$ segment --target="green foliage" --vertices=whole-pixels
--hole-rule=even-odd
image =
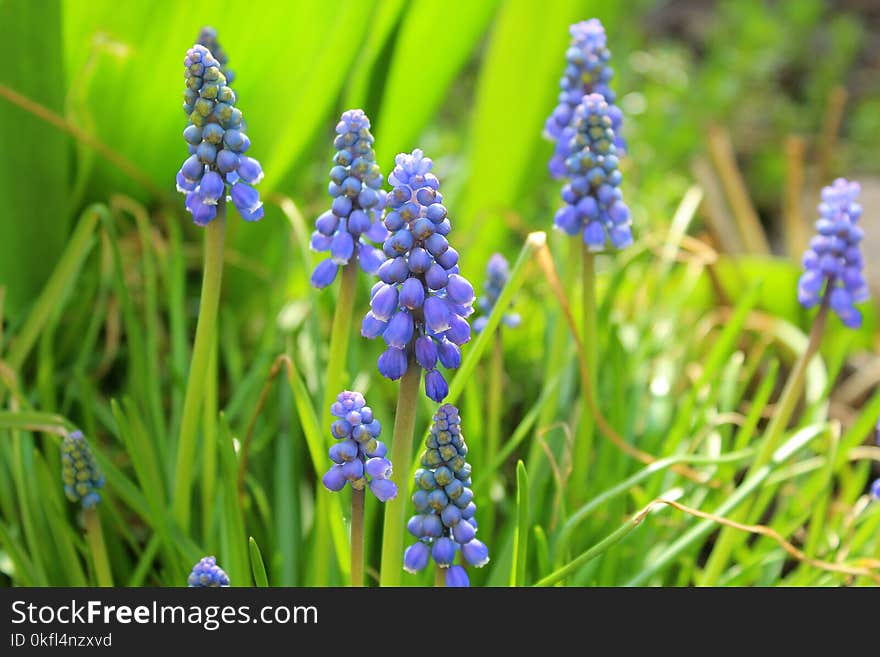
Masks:
[[[213,3],[210,19],[227,51],[252,145],[266,171],[267,217],[256,226],[230,220],[216,343],[207,370],[192,482],[191,528],[184,532],[172,515],[175,458],[198,302],[203,234],[191,226],[173,189],[174,174],[184,158],[181,60],[206,18],[204,8],[162,0],[148,3],[0,1],[4,87],[28,96],[75,130],[91,134],[143,174],[134,178],[92,147],[0,95],[0,187],[6,201],[0,222],[0,288],[5,288],[0,346],[0,581],[4,585],[79,585],[98,582],[80,513],[65,500],[60,482],[59,437],[76,426],[88,435],[107,481],[98,511],[116,584],[183,586],[191,564],[212,553],[236,585],[346,585],[349,566],[347,494],[331,495],[320,484],[331,439],[321,418],[336,286],[317,293],[307,283],[314,261],[306,246],[313,218],[328,207],[329,140],[339,112],[357,104],[370,114],[384,171],[397,151],[422,147],[436,159],[464,272],[479,287],[488,256],[499,250],[514,263],[512,277],[484,333],[467,344],[448,399],[459,406],[474,468],[480,535],[493,554],[488,567],[468,572],[474,585],[702,584],[719,522],[652,503],[658,497],[722,517],[736,517],[760,498],[771,511],[758,519],[819,561],[851,564],[877,554],[880,508],[865,496],[874,452],[864,449],[880,411],[880,394],[870,385],[844,397],[849,376],[875,343],[876,310],[867,304],[863,329],[849,332],[832,316],[791,420],[759,455],[783,387],[805,347],[813,316],[795,301],[799,265],[788,258],[719,254],[695,245],[701,229],[689,166],[702,149],[706,124],[728,125],[755,201],[768,221],[778,214],[785,168],[782,145],[789,133],[819,134],[829,93],[857,65],[866,33],[856,16],[831,11],[821,2],[721,2],[702,33],[677,42],[655,27],[657,7],[593,2],[322,2]],[[576,322],[581,310],[579,244],[549,230],[560,189],[545,173],[551,146],[540,137],[543,121],[554,105],[570,22],[597,15],[607,27],[628,145],[624,193],[632,203],[637,244],[623,253],[597,257],[598,408],[627,444],[658,459],[648,464],[623,452],[597,429],[585,479],[571,486],[571,453],[584,412],[577,357],[566,319],[537,260],[543,230]],[[772,538],[740,536],[710,574],[717,584],[862,585],[874,581],[797,562]],[[379,346],[356,335],[372,282],[359,274],[344,379],[367,396],[390,442],[397,386],[375,373]],[[877,168],[877,93],[854,94],[834,172]],[[503,388],[499,451],[486,452],[492,335],[511,302],[523,325],[503,331]],[[367,582],[379,567],[383,508],[368,494],[365,521]],[[417,414],[416,437],[428,429],[433,405],[425,401]],[[406,490],[412,464],[396,462],[394,479]],[[405,585],[431,585],[432,573],[402,577]]]

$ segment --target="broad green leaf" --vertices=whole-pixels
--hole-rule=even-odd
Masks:
[[[3,211],[0,220],[0,286],[7,286],[7,311],[12,317],[26,307],[46,281],[65,243],[71,214],[67,205],[70,175],[70,143],[68,137],[29,112],[0,95],[0,142],[3,146],[3,155],[0,159],[0,195],[3,199]],[[37,2],[13,0],[0,3],[0,24],[3,33],[0,39],[0,85],[29,98],[56,113],[61,111],[64,98],[60,0]]]

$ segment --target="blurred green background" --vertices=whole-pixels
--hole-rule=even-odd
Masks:
[[[547,227],[556,198],[545,172],[550,145],[541,139],[542,123],[552,107],[570,22],[599,15],[607,28],[630,151],[628,183],[638,222],[644,227],[690,184],[692,160],[705,150],[706,127],[713,122],[727,127],[755,204],[772,234],[777,234],[786,167],[785,142],[791,134],[805,138],[808,163],[815,162],[830,95],[838,85],[848,93],[840,126],[841,141],[833,151],[834,172],[880,174],[880,100],[876,9],[864,2],[714,2],[466,1],[406,3],[401,0],[322,2],[215,2],[206,8],[167,0],[152,2],[1,0],[0,9],[1,84],[36,101],[131,162],[144,177],[138,181],[82,143],[4,99],[0,104],[0,192],[6,201],[0,219],[0,281],[7,285],[9,311],[20,312],[45,280],[66,239],[73,218],[87,203],[124,193],[152,206],[174,199],[173,178],[185,150],[180,134],[186,120],[180,108],[182,55],[203,23],[216,26],[237,76],[235,83],[256,156],[267,171],[262,190],[282,192],[313,212],[322,207],[331,130],[341,110],[361,106],[372,119],[381,165],[387,171],[395,153],[420,146],[436,159],[461,236],[503,251],[512,242],[504,223],[533,229]],[[245,231],[233,223],[235,244],[245,256],[273,270],[282,256],[268,244],[284,240],[286,227],[272,211],[268,220]],[[252,297],[245,280],[238,293]]]

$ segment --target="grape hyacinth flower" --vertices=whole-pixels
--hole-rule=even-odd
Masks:
[[[464,563],[473,567],[483,567],[489,560],[488,547],[475,537],[477,530],[476,509],[471,488],[471,466],[466,460],[468,451],[462,435],[460,417],[457,408],[445,403],[438,409],[421,458],[421,467],[415,474],[416,492],[411,496],[417,513],[410,518],[407,529],[418,541],[406,549],[404,556],[404,570],[413,573],[423,570],[431,558],[439,567],[449,569],[446,577],[447,585],[468,586],[468,580],[463,568],[452,566],[458,551]]]
[[[820,216],[815,225],[817,231],[802,259],[804,271],[798,282],[798,299],[803,307],[810,308],[820,303],[825,294],[830,307],[847,327],[857,328],[861,325],[862,317],[854,304],[868,300],[868,289],[863,273],[863,260],[859,245],[864,234],[858,223],[862,210],[857,201],[860,191],[860,184],[839,177],[831,186],[823,188],[818,209]]]
[[[581,233],[584,242],[590,251],[601,251],[609,240],[614,248],[621,249],[632,243],[631,221],[629,208],[623,201],[619,186],[623,177],[618,167],[618,158],[610,106],[600,94],[585,95],[575,112],[574,126],[575,132],[570,141],[565,165],[569,180],[563,187],[561,193],[565,206],[556,212],[554,219],[555,226],[570,235]]]
[[[259,194],[253,186],[264,177],[260,162],[244,154],[251,144],[243,129],[241,111],[235,107],[236,97],[221,69],[221,64],[204,45],[197,44],[188,50],[184,61],[186,85],[183,108],[189,118],[189,123],[183,134],[190,153],[177,174],[177,190],[186,195],[185,207],[197,225],[206,226],[217,216],[218,205],[228,196],[242,217],[249,222],[263,218],[264,210]]]
[[[381,432],[381,425],[373,416],[371,408],[367,406],[363,395],[357,392],[342,391],[330,411],[336,419],[331,428],[332,435],[339,441],[330,448],[329,454],[334,463],[322,479],[324,486],[332,492],[341,491],[348,483],[356,490],[363,490],[366,486],[383,503],[397,496],[397,486],[390,478],[392,471],[392,463],[386,458],[387,448],[378,438]]]
[[[466,318],[473,312],[474,291],[472,286],[459,272],[459,254],[446,240],[451,228],[436,176],[431,173],[433,163],[419,148],[408,154],[397,154],[395,167],[388,179],[394,188],[388,195],[388,210],[384,223],[390,234],[382,247],[388,258],[378,269],[379,281],[371,291],[371,309],[363,319],[361,333],[370,340],[382,335],[387,347],[378,360],[379,372],[388,379],[397,380],[403,376],[413,362],[425,370],[425,393],[434,402],[442,402],[448,393],[448,383],[437,368],[439,364],[448,369],[456,369],[461,363],[460,347],[470,339],[470,326]]]
[[[484,315],[476,319],[473,324],[474,330],[479,333],[483,330],[494,307],[509,277],[510,273],[508,261],[500,254],[496,253],[491,256],[488,262],[486,273],[486,278],[483,288],[485,294],[478,299],[478,306],[483,311]],[[512,329],[519,326],[521,319],[518,313],[505,313],[500,321]]]
[[[610,52],[607,47],[605,30],[600,21],[594,18],[571,25],[569,29],[572,38],[566,54],[566,67],[560,82],[560,91],[557,105],[545,123],[544,136],[555,142],[555,152],[549,163],[550,174],[555,178],[563,178],[566,174],[565,160],[568,156],[568,145],[575,132],[573,125],[577,108],[585,95],[596,93],[602,95],[609,106],[609,115],[615,135],[615,143],[619,152],[624,153],[625,145],[620,135],[622,113],[615,103],[615,95],[608,85],[614,73],[609,64]]]
[[[339,267],[347,264],[354,257],[366,273],[374,274],[385,259],[384,253],[367,242],[383,242],[388,234],[381,220],[387,194],[381,189],[383,177],[376,161],[369,119],[361,109],[353,109],[343,113],[336,127],[334,166],[330,172],[329,194],[333,199],[330,209],[318,217],[311,241],[311,248],[316,251],[330,253],[330,257],[317,265],[311,277],[312,284],[318,288],[327,287],[335,278]]]
[[[231,84],[234,80],[234,72],[227,68],[228,57],[219,42],[216,29],[209,26],[204,26],[200,31],[197,39],[197,43],[207,48],[218,62],[227,84]]]
[[[104,477],[98,466],[94,455],[87,441],[81,431],[74,431],[64,437],[61,444],[62,476],[66,497],[73,503],[79,502],[85,510],[92,508],[100,501],[99,491],[104,485]]]
[[[188,587],[230,587],[230,581],[228,575],[217,565],[215,556],[206,556],[199,561],[193,568],[187,580]]]
[[[880,477],[872,483],[870,495],[872,499],[876,501],[880,501]]]

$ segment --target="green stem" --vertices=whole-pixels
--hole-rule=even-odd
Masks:
[[[484,447],[483,466],[483,471],[488,473],[488,465],[491,458],[498,454],[500,447],[501,419],[503,412],[503,394],[504,358],[501,332],[499,328],[495,333],[489,373],[489,388],[487,392],[487,415],[486,442]],[[482,528],[485,536],[489,537],[493,535],[495,520],[493,509],[488,509],[482,520]],[[496,477],[492,476],[490,481],[494,481]]]
[[[208,368],[215,336],[222,276],[225,229],[225,201],[221,200],[218,206],[217,217],[205,228],[204,272],[199,313],[184,403],[177,453],[174,487],[174,516],[183,531],[188,531],[191,509],[191,491],[193,476],[193,464],[196,448],[198,426],[206,379],[205,374]]]
[[[446,587],[445,577],[446,573],[446,570],[435,564],[434,581],[434,587]]]
[[[365,491],[352,489],[351,529],[351,587],[362,587],[364,571],[364,513]]]
[[[391,461],[404,476],[399,482],[400,492],[395,498],[385,503],[385,508],[380,581],[381,586],[400,586],[401,582],[404,528],[409,486],[407,476],[411,468],[413,448],[414,429],[421,376],[421,368],[410,354],[407,370],[400,383],[391,450]]]
[[[595,428],[591,414],[588,395],[596,395],[596,367],[598,347],[598,338],[595,281],[595,257],[585,243],[582,247],[583,266],[582,273],[582,305],[583,339],[590,390],[582,390],[583,397],[579,432],[574,443],[571,482],[572,500],[581,500],[585,491]]]
[[[351,331],[352,320],[357,281],[357,263],[353,258],[348,264],[342,267],[340,286],[335,308],[331,331],[329,351],[325,374],[323,405],[319,412],[323,427],[329,427],[335,419],[329,410],[344,385],[346,369],[345,365]],[[317,513],[316,518],[315,545],[316,554],[321,555],[314,565],[315,582],[325,583],[330,577],[331,556],[333,552],[331,544],[331,532],[328,513]],[[321,511],[326,511],[330,505],[323,489],[319,482],[319,505]],[[363,581],[363,573],[356,580],[357,574],[352,572],[352,582],[357,581],[360,587]],[[352,565],[356,557],[352,549],[351,558]]]
[[[323,426],[330,426],[333,420],[330,409],[337,396],[342,389],[346,369],[345,365],[351,330],[354,304],[357,282],[357,263],[353,258],[348,264],[342,267],[340,286],[335,308],[334,317],[331,331],[329,351],[325,379],[325,386],[323,404],[321,414],[324,419]]]
[[[757,455],[750,467],[747,476],[770,462],[773,454],[779,445],[800,398],[809,364],[814,355],[818,352],[824,330],[828,308],[828,294],[826,293],[811,330],[807,347],[796,362],[782,392],[774,413],[759,446]],[[746,536],[729,527],[723,527],[714,545],[699,583],[705,586],[713,586],[722,575],[735,549],[745,540]],[[749,518],[762,514],[773,497],[765,493],[760,499],[748,504],[731,516],[732,520],[744,522]],[[830,283],[826,289],[831,289]]]
[[[113,587],[113,581],[101,524],[96,508],[85,509],[83,513],[87,537],[91,550],[98,586],[103,587]]]

